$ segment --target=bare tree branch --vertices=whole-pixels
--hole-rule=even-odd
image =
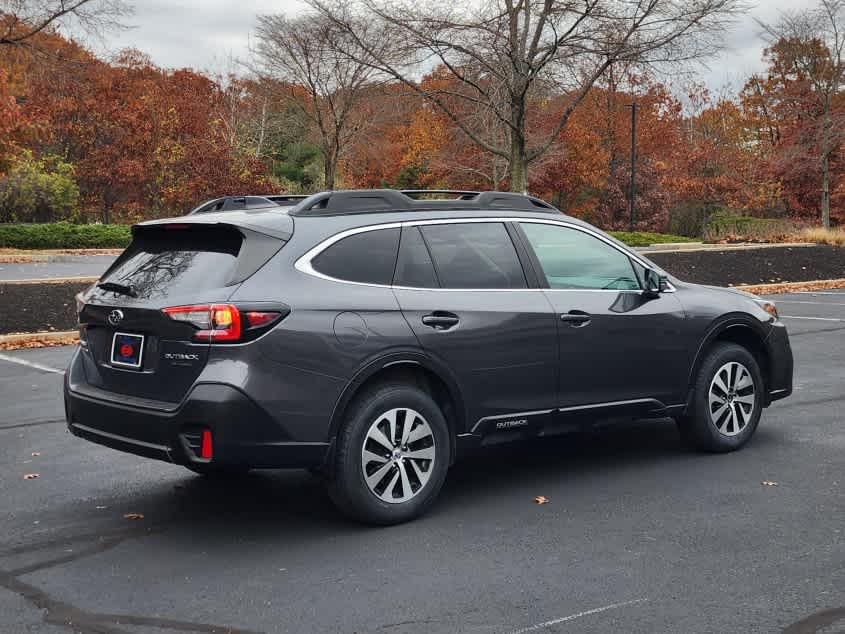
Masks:
[[[557,140],[569,118],[607,68],[620,61],[651,65],[664,65],[706,59],[722,47],[723,33],[737,14],[745,9],[744,0],[481,0],[471,3],[446,3],[434,0],[306,0],[313,8],[347,33],[343,53],[400,81],[441,109],[476,145],[509,161],[512,190],[526,190],[528,163],[540,158]],[[529,141],[525,123],[538,98],[548,94],[566,95],[567,104],[547,133]],[[503,130],[500,142],[492,142],[463,121],[462,108],[469,106],[474,110],[480,105],[488,109]],[[431,70],[432,58],[459,82],[447,94],[423,87],[419,75]],[[377,23],[383,32],[396,33],[400,45],[380,52],[374,50],[372,40],[361,36],[360,25]]]
[[[332,21],[316,14],[308,14],[293,19],[280,15],[259,16],[256,52],[257,63],[254,69],[259,75],[276,81],[287,87],[287,97],[290,103],[304,114],[314,125],[323,155],[325,186],[331,190],[335,185],[338,164],[358,129],[351,120],[358,105],[368,91],[382,80],[383,76],[373,64],[354,59],[340,52],[350,46],[342,41],[348,34]],[[356,32],[366,34],[373,54],[384,55],[388,42],[383,38],[377,40],[367,31],[367,25],[356,25]]]
[[[819,6],[800,11],[782,12],[778,21],[770,24],[758,20],[770,45],[767,54],[779,64],[779,80],[784,87],[801,82],[808,82],[815,100],[814,109],[819,113],[814,117],[810,112],[804,129],[818,155],[818,168],[821,181],[820,210],[823,227],[830,227],[831,156],[845,140],[845,135],[842,131],[845,114],[834,103],[845,81],[845,61],[842,56],[845,45],[845,0],[819,0]]]
[[[122,27],[121,18],[130,13],[129,6],[122,0],[0,0],[0,46],[11,46],[32,47],[35,36],[61,26],[68,27],[82,33],[97,36],[101,35],[103,31]]]

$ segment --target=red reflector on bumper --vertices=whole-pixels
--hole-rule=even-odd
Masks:
[[[212,436],[210,430],[207,429],[202,431],[200,453],[200,458],[205,459],[211,459],[213,454],[212,447]]]

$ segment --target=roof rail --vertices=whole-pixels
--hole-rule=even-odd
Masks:
[[[427,190],[421,189],[405,189],[400,192],[412,198],[421,195],[453,195],[457,196],[459,200],[472,200],[481,193],[480,191],[441,189],[431,189]]]
[[[504,209],[517,209],[555,213],[561,212],[545,201],[523,194],[511,192],[490,191],[482,192],[459,190],[423,190],[363,189],[361,190],[343,190],[322,192],[308,197],[291,208],[290,214],[296,216],[323,216],[349,214],[387,212],[475,209],[495,208]],[[459,199],[433,200],[418,200],[410,196],[436,193],[459,195]]]

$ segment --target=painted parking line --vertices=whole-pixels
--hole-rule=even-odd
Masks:
[[[841,292],[833,291],[795,291],[795,294],[824,295],[828,295],[841,296],[845,294],[845,291],[839,291]]]
[[[650,599],[644,598],[638,599],[612,604],[588,610],[574,614],[536,624],[520,629],[514,631],[510,634],[524,634],[554,626],[566,622],[578,619],[587,616],[646,602]]]
[[[779,300],[774,300],[778,304],[806,304],[811,305],[834,306],[845,306],[845,303],[835,302],[817,302],[813,301],[791,300],[777,299]]]
[[[845,319],[837,318],[816,317],[810,316],[799,316],[781,315],[780,318],[783,319],[798,319],[820,321],[841,322],[845,322]]]
[[[12,356],[0,353],[0,360],[21,365],[46,372],[60,374],[65,374],[65,371],[60,369],[35,362],[29,361]]]

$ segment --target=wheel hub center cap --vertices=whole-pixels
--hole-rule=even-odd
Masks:
[[[394,461],[399,460],[402,458],[402,453],[399,449],[393,451],[392,457]]]

